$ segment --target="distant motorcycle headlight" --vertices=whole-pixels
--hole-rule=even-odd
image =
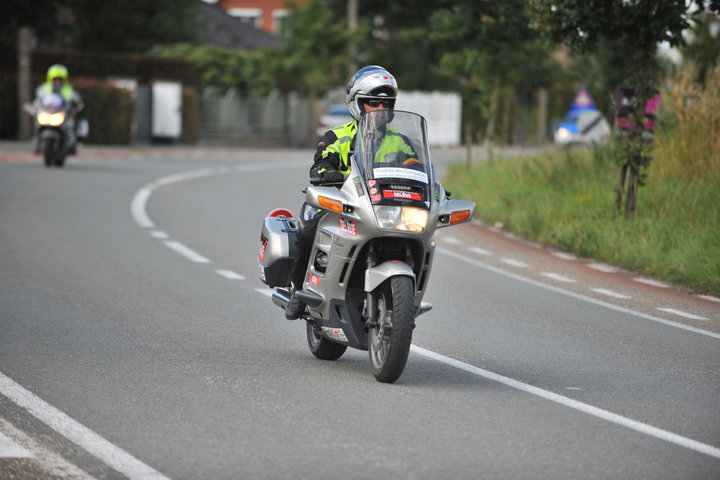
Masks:
[[[415,207],[385,206],[375,206],[375,212],[378,224],[382,229],[406,231],[418,232],[422,232],[427,225],[428,217],[428,211],[424,209]]]
[[[39,112],[38,115],[37,120],[40,125],[51,126],[60,126],[64,122],[65,116],[65,112],[58,112],[53,114],[46,112]]]

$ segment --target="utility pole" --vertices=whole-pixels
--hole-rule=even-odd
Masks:
[[[357,29],[358,23],[358,0],[347,0],[347,20],[349,33],[353,33]],[[357,69],[357,46],[353,38],[351,39],[348,54],[349,58],[348,61],[349,75],[352,76]]]
[[[17,88],[17,98],[19,107],[18,112],[18,140],[29,140],[31,136],[32,120],[21,108],[24,104],[32,101],[32,78],[31,57],[32,51],[35,47],[35,38],[33,30],[29,27],[20,27],[18,34],[18,65]]]

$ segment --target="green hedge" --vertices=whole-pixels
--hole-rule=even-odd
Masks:
[[[72,82],[74,87],[82,97],[85,104],[85,110],[81,113],[81,117],[87,118],[90,128],[89,135],[85,142],[89,144],[132,144],[132,128],[134,117],[135,103],[130,93],[122,89],[117,88],[105,82],[83,78],[77,78]]]

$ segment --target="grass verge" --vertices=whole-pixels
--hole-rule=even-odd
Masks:
[[[445,180],[445,185],[456,198],[471,199],[477,203],[477,217],[491,224],[502,223],[503,228],[525,238],[586,257],[592,258],[705,293],[720,295],[720,148],[720,136],[720,71],[716,70],[703,89],[689,83],[690,73],[682,73],[663,90],[664,117],[656,135],[652,163],[647,172],[646,185],[640,187],[635,219],[627,219],[613,212],[614,190],[618,180],[619,168],[614,162],[611,147],[599,147],[593,150],[560,150],[531,158],[512,159],[491,164],[473,164],[469,172],[464,164],[452,165]]]

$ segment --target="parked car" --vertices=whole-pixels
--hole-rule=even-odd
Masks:
[[[335,104],[329,106],[320,117],[316,131],[318,137],[322,137],[326,131],[337,126],[353,121],[353,118],[350,113],[346,104]]]
[[[595,143],[603,143],[610,137],[610,125],[598,110],[575,110],[569,112],[565,118],[558,126],[554,133],[554,141],[558,144],[580,144],[591,145]]]

